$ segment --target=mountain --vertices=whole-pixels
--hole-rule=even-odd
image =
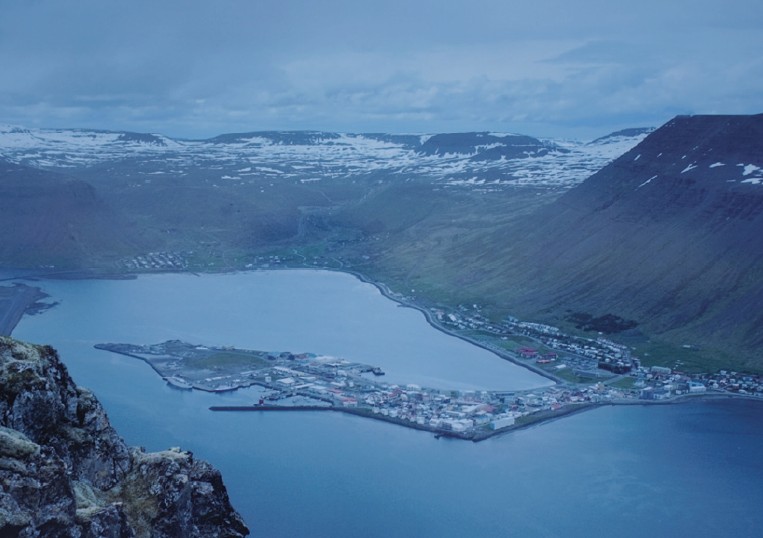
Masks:
[[[75,385],[54,349],[26,344],[0,336],[0,483],[0,536],[31,537],[35,536],[108,537],[150,536],[155,537],[240,537],[248,535],[249,531],[230,503],[219,472],[190,453],[175,449],[154,453],[127,447],[109,423],[106,413],[92,393]]]
[[[4,234],[0,246],[0,264],[9,267],[36,267],[42,265],[52,265],[64,267],[81,267],[88,264],[94,257],[102,259],[117,256],[121,248],[130,243],[132,235],[112,206],[106,203],[91,183],[70,175],[13,163],[0,157],[0,230]]]
[[[636,137],[644,137],[653,131],[655,129],[649,128],[630,128],[617,131],[591,141],[590,144],[594,145],[599,144],[606,144],[619,143],[623,140],[627,140]]]
[[[720,365],[759,370],[763,336],[763,285],[763,115],[751,116],[688,116],[675,118],[579,184],[555,196],[529,187],[507,191],[496,190],[479,197],[418,184],[391,185],[377,190],[331,216],[335,226],[362,230],[368,235],[362,253],[369,262],[355,265],[359,270],[409,295],[414,289],[418,300],[435,304],[482,304],[496,317],[507,315],[557,325],[568,331],[596,330],[632,345],[647,359],[673,365],[677,359],[698,369],[714,369]],[[620,144],[617,138],[648,134],[641,130],[614,133],[595,142]]]
[[[499,277],[507,284],[501,298],[521,314],[560,322],[564,312],[601,316],[609,314],[635,321],[644,332],[693,349],[707,347],[728,356],[744,350],[746,358],[738,362],[753,364],[763,346],[763,285],[763,115],[749,116],[679,116],[649,135],[641,143],[550,204],[540,208],[520,224],[494,231],[505,239],[493,257],[503,260]]]
[[[440,155],[459,154],[471,156],[474,161],[525,158],[545,156],[554,151],[566,153],[570,151],[550,142],[543,142],[535,138],[527,136],[510,134],[495,134],[483,132],[439,134],[427,138],[421,145],[419,152],[424,155]]]
[[[159,257],[176,261],[158,264],[165,269],[192,267],[197,270],[243,267],[247,258],[266,249],[299,246],[317,239],[325,250],[327,233],[331,242],[354,240],[379,224],[359,222],[356,230],[327,230],[325,216],[354,206],[366,199],[394,201],[396,191],[415,183],[424,197],[422,208],[429,204],[428,190],[443,190],[438,196],[446,213],[452,198],[484,197],[517,199],[516,190],[533,189],[553,198],[644,138],[643,131],[589,143],[543,140],[525,136],[488,133],[418,135],[329,133],[316,131],[274,131],[226,134],[206,140],[176,140],[162,135],[75,129],[29,129],[0,125],[0,229],[6,233],[0,244],[0,267],[119,270],[145,266],[145,259]],[[381,210],[395,220],[394,207]],[[532,192],[533,203],[543,199]]]
[[[50,170],[118,175],[155,180],[171,177],[198,176],[202,170],[210,184],[237,185],[260,181],[320,182],[329,179],[351,180],[366,177],[391,180],[417,178],[452,187],[491,189],[524,186],[558,189],[576,184],[634,145],[646,135],[645,130],[634,130],[588,143],[558,140],[543,140],[521,135],[497,133],[448,133],[417,135],[335,133],[315,131],[272,131],[226,134],[205,140],[183,140],[152,134],[66,129],[29,129],[0,125],[0,154],[12,162]]]

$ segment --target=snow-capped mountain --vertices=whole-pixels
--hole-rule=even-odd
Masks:
[[[203,172],[209,180],[232,183],[266,179],[305,182],[373,175],[424,178],[453,187],[462,186],[487,190],[515,186],[530,186],[548,188],[568,188],[578,183],[639,143],[651,130],[635,129],[613,134],[588,143],[543,139],[504,133],[466,133],[422,135],[359,134],[305,131],[228,134],[205,140],[173,139],[162,135],[75,129],[30,129],[0,125],[0,155],[13,162],[46,169],[90,169],[117,166],[121,175],[148,176],[172,175],[176,177]]]

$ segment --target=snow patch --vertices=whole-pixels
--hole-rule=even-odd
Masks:
[[[240,138],[178,141],[158,135],[165,145],[148,144],[133,140],[116,142],[123,133],[58,129],[26,129],[15,126],[0,126],[0,153],[11,162],[53,168],[78,168],[130,158],[146,163],[150,175],[172,174],[180,177],[205,171],[210,174],[208,181],[218,186],[253,175],[275,180],[312,182],[324,179],[351,179],[363,174],[381,173],[421,177],[446,185],[470,186],[484,190],[488,184],[495,187],[530,186],[564,190],[578,184],[610,162],[634,148],[646,135],[617,137],[601,144],[550,140],[549,146],[562,149],[539,154],[530,152],[522,159],[469,160],[472,154],[421,155],[416,147],[375,137],[353,134],[329,133],[324,137],[295,138],[291,143],[277,143],[263,133],[251,133]],[[482,151],[503,145],[492,140],[478,148]],[[421,144],[425,143],[432,135],[416,134]],[[512,136],[505,133],[491,133],[495,136]]]
[[[643,182],[643,183],[636,187],[636,189],[638,189],[650,183],[650,182],[658,177],[658,175],[656,175],[654,176]]]
[[[641,154],[639,154],[634,158],[634,162],[638,160],[639,160],[639,159],[641,156]]]
[[[721,162],[717,162],[710,165],[709,164],[709,168],[714,168],[718,167],[725,166],[725,164]]]
[[[454,185],[463,186],[467,186],[484,185],[486,180],[475,177],[472,177],[466,180],[454,180],[449,182],[449,184]]]
[[[754,177],[742,181],[742,183],[747,183],[757,185],[763,183],[763,177]]]
[[[693,163],[689,165],[680,173],[682,174],[691,170],[698,167],[697,166],[695,163]]]
[[[749,164],[746,165],[742,164],[737,165],[744,168],[743,173],[744,176],[747,176],[757,171],[761,170],[761,168],[755,165]]]

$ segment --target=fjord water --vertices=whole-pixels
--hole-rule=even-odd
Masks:
[[[595,535],[758,536],[763,524],[763,404],[746,401],[698,402],[675,406],[602,408],[478,443],[435,439],[433,435],[377,421],[331,413],[211,413],[208,406],[231,403],[250,404],[254,397],[246,390],[220,395],[172,390],[143,362],[91,348],[101,342],[154,343],[175,338],[201,344],[322,353],[382,366],[391,381],[467,389],[493,388],[518,389],[544,385],[547,381],[466,343],[433,330],[419,313],[384,299],[374,287],[345,274],[316,271],[272,271],[210,276],[166,275],[127,280],[44,281],[38,284],[60,304],[43,314],[25,317],[14,333],[16,338],[55,345],[76,381],[94,390],[127,443],[157,450],[180,445],[221,469],[232,500],[258,537],[317,536],[586,536]]]

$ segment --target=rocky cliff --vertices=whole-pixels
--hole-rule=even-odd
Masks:
[[[0,336],[0,513],[0,536],[38,537],[239,537],[248,535],[249,530],[231,505],[219,472],[190,453],[177,449],[147,454],[141,449],[127,447],[110,424],[104,410],[92,393],[75,385],[53,348],[29,345]]]

